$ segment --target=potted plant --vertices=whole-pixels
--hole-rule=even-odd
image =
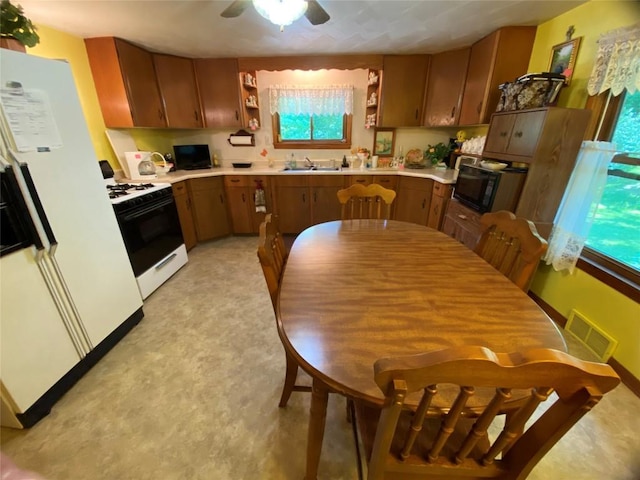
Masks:
[[[434,145],[429,145],[425,150],[425,157],[430,161],[433,166],[437,165],[450,155],[451,151],[451,147],[441,142]]]
[[[33,47],[39,43],[40,39],[35,26],[28,18],[24,16],[22,7],[19,5],[14,5],[8,0],[1,0],[0,5],[0,46],[7,48],[24,52],[26,51],[26,46]]]

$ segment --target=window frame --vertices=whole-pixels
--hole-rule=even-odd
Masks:
[[[280,116],[277,112],[271,115],[272,119],[273,145],[275,149],[351,149],[351,138],[353,114],[343,114],[343,138],[339,140],[281,140],[280,127]],[[311,117],[311,127],[313,136],[313,117]]]
[[[576,266],[587,273],[635,301],[640,303],[640,274],[635,270],[617,261],[613,258],[603,254],[585,245]],[[621,109],[626,92],[616,97],[610,97],[610,92],[608,91],[595,96],[589,96],[585,108],[593,111],[591,122],[584,138],[592,138],[599,141],[610,141]],[[626,163],[624,156],[620,155],[616,157],[617,163]]]

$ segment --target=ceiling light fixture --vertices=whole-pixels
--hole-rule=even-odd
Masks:
[[[257,12],[266,19],[270,21],[274,24],[280,26],[280,32],[284,31],[284,26],[289,25],[303,16],[307,9],[307,0],[252,0],[254,6]]]

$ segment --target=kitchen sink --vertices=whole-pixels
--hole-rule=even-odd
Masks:
[[[341,167],[335,167],[313,166],[298,166],[296,167],[285,167],[282,171],[288,172],[307,171],[339,171]]]

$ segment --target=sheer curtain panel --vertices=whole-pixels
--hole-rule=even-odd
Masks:
[[[554,226],[550,236],[548,249],[544,259],[548,265],[552,265],[556,271],[567,270],[572,273],[584,246],[590,229],[597,211],[607,179],[607,172],[609,164],[616,153],[615,144],[608,142],[585,141],[582,145],[573,171],[554,221]]]
[[[277,85],[269,87],[270,111],[271,115],[278,113],[282,115],[340,115],[353,113],[353,86],[349,85],[321,86],[281,86]]]

